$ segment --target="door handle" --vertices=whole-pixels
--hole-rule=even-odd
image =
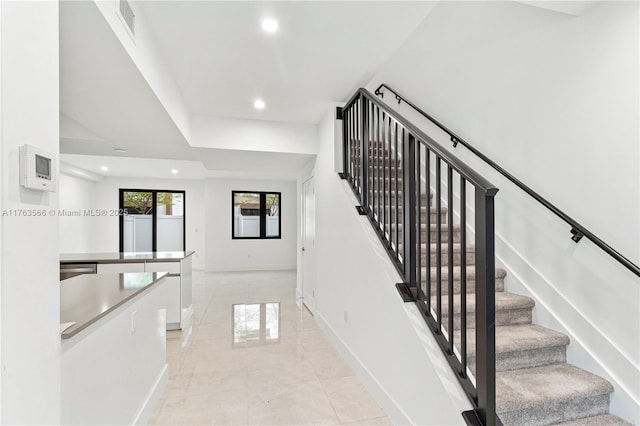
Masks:
[[[305,250],[304,246],[303,248],[302,246],[301,251],[304,252]]]

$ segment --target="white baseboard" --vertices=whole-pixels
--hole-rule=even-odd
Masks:
[[[415,424],[385,389],[382,385],[365,365],[360,360],[334,331],[332,327],[327,323],[321,315],[316,313],[314,317],[320,327],[338,351],[353,370],[364,385],[384,411],[387,416],[394,425],[402,425]]]
[[[132,424],[137,425],[146,425],[150,419],[151,415],[164,391],[165,387],[168,382],[168,364],[165,364],[163,369],[162,369],[149,393],[145,399]]]

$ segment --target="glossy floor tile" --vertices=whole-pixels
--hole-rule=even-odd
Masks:
[[[194,272],[193,279],[194,314],[192,335],[185,341],[180,331],[167,332],[167,358],[169,366],[169,382],[150,420],[150,424],[195,425],[390,425],[388,418],[316,324],[312,315],[304,308],[298,307],[295,301],[295,272],[202,273]]]

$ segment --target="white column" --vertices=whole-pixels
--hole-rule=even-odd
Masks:
[[[56,163],[59,150],[59,100],[58,1],[26,2],[1,1],[0,6],[0,105],[0,159],[1,205],[2,211],[0,232],[1,304],[1,361],[2,365],[0,419],[3,424],[58,424],[60,420],[60,352],[59,319],[59,225],[57,216],[47,214],[58,207],[58,193],[29,190],[20,186],[18,152],[20,145],[29,144],[54,155]],[[45,216],[15,216],[20,209],[29,211],[42,210],[48,212]]]

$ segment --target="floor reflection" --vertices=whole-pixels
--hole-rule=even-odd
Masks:
[[[280,302],[271,302],[269,303],[237,304],[232,304],[233,334],[233,342],[234,346],[240,344],[257,345],[278,343],[280,339]]]
[[[169,381],[150,420],[149,425],[369,425],[391,425],[390,421],[322,331],[311,314],[296,304],[296,271],[257,271],[238,273],[215,273],[193,272],[193,332],[186,346],[180,342],[184,337],[180,331],[167,333],[167,358],[169,370]]]

